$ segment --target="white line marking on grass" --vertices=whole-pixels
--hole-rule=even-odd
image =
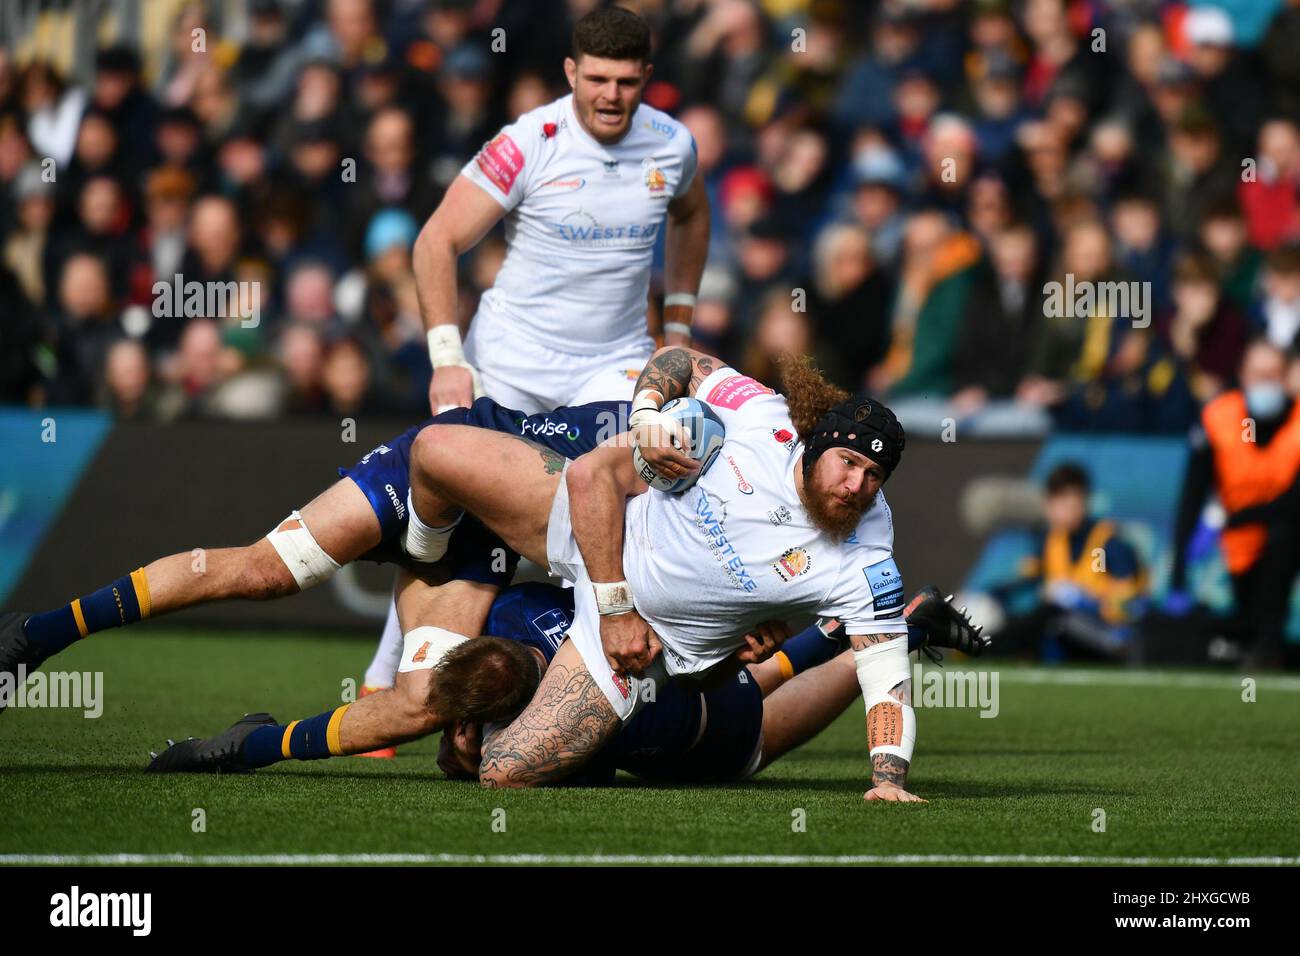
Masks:
[[[1241,678],[1249,675],[1206,674],[1166,671],[1150,671],[1074,669],[1039,667],[1009,667],[998,671],[1001,682],[1042,685],[1188,688],[1199,689],[1241,689]],[[1300,692],[1300,677],[1266,674],[1257,678],[1259,689],[1289,692]]]
[[[245,865],[276,866],[389,864],[442,865],[646,865],[687,866],[710,865],[916,865],[921,864],[1179,866],[1300,866],[1300,857],[1151,857],[1056,855],[967,855],[963,854],[839,855],[813,855],[533,854],[252,854],[245,855],[141,854],[0,854],[0,865],[189,865],[206,866]]]

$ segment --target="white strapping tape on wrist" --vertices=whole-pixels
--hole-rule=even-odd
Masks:
[[[664,303],[665,307],[679,306],[694,307],[697,303],[697,295],[692,293],[670,293],[665,296]]]
[[[458,327],[451,324],[433,326],[427,332],[427,340],[430,359],[434,369],[451,365],[460,365],[466,363]]]
[[[657,412],[665,401],[664,397],[657,389],[645,388],[635,394],[630,415],[635,416],[638,412],[647,411]]]
[[[403,673],[435,668],[451,649],[471,638],[442,628],[431,626],[420,626],[404,634],[404,648],[398,670]]]
[[[466,361],[458,327],[454,325],[448,324],[436,326],[428,330],[426,335],[431,365],[435,369],[446,367],[460,367],[469,371],[472,381],[472,392],[475,399],[483,397],[485,394],[478,371]],[[438,408],[438,413],[458,406],[445,405]]]
[[[592,582],[599,614],[604,616],[627,613],[635,610],[629,585],[625,580],[614,582]]]
[[[328,579],[341,567],[318,544],[309,530],[299,511],[295,510],[273,530],[265,536],[292,575],[301,591]],[[296,521],[297,527],[281,530],[282,526]]]
[[[674,437],[684,436],[680,423],[659,411],[664,398],[657,389],[645,388],[636,394],[628,420],[629,429],[635,429],[643,425],[656,425]]]
[[[678,334],[691,337],[693,333],[691,324],[679,322],[668,322],[664,324],[663,329],[666,334]]]

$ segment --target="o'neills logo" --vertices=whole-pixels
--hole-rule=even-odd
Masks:
[[[404,519],[406,512],[405,504],[400,499],[391,483],[389,483],[384,486],[387,493],[394,506],[396,515],[399,520]]]
[[[804,548],[796,547],[788,550],[773,564],[773,568],[780,577],[787,582],[809,570],[811,563],[808,553]]]
[[[752,495],[754,492],[754,488],[745,478],[740,468],[731,456],[726,456],[731,468],[737,479],[737,486],[741,493],[747,495]]]

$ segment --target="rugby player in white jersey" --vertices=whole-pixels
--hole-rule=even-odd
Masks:
[[[434,373],[429,391],[434,415],[484,394],[511,408],[530,413],[598,400],[629,401],[637,377],[654,349],[646,321],[652,257],[660,232],[664,233],[665,342],[688,345],[694,304],[709,242],[709,209],[691,133],[671,116],[640,102],[650,72],[651,33],[643,18],[615,6],[594,11],[577,20],[573,33],[573,56],[563,64],[572,94],[526,113],[496,134],[462,170],[421,232],[413,251],[413,264]],[[483,294],[463,344],[457,321],[457,261],[504,217],[507,254],[493,286]],[[391,686],[403,646],[395,610],[391,607],[383,638],[365,679],[366,688]]]
[[[412,257],[434,368],[429,399],[433,408],[470,405],[475,373],[485,393],[509,407],[530,412],[600,399],[625,400],[653,350],[646,319],[652,255],[661,231],[665,230],[665,283],[668,344],[685,343],[709,240],[709,209],[690,132],[672,117],[641,102],[642,89],[651,74],[649,29],[644,20],[623,8],[610,7],[588,13],[575,24],[572,57],[563,64],[572,93],[522,115],[492,138],[462,170],[418,238]],[[507,255],[491,288],[483,294],[463,346],[456,322],[456,261],[504,217]]]
[[[805,613],[838,618],[849,633],[866,708],[872,779],[866,800],[918,800],[904,788],[916,738],[906,646],[902,579],[892,557],[893,521],[881,487],[900,461],[906,438],[891,411],[869,398],[848,396],[803,362],[785,363],[785,397],[699,352],[678,346],[658,351],[639,379],[630,438],[657,473],[672,478],[697,465],[666,437],[681,430],[658,410],[665,401],[691,394],[706,402],[726,425],[721,455],[691,488],[678,495],[644,489],[627,441],[606,444],[576,460],[561,474],[547,474],[527,448],[503,437],[451,426],[426,429],[417,440],[411,456],[412,512],[405,545],[419,559],[436,559],[445,550],[462,509],[470,511],[521,553],[575,584],[574,622],[532,702],[519,717],[484,740],[480,778],[488,787],[548,784],[576,770],[654,695],[655,682],[754,660],[743,636],[770,620]]]

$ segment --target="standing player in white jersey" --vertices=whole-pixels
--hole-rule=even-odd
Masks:
[[[709,242],[709,208],[690,132],[672,117],[641,102],[642,89],[652,73],[650,30],[644,20],[626,9],[611,7],[590,12],[575,23],[572,56],[563,64],[572,94],[524,114],[490,140],[462,170],[414,244],[413,263],[434,373],[429,392],[434,415],[484,394],[507,406],[530,414],[597,400],[631,400],[634,382],[655,348],[646,321],[652,256],[661,232],[665,240],[665,342],[688,345],[692,314]],[[457,260],[504,217],[508,252],[493,286],[483,294],[463,345],[457,321]],[[395,610],[391,607],[382,640],[364,681],[367,689],[391,685],[403,647]]]
[[[531,413],[597,399],[625,400],[654,348],[645,324],[652,256],[659,234],[665,230],[665,283],[668,344],[685,344],[709,240],[709,210],[690,132],[670,116],[641,102],[642,90],[651,73],[649,28],[638,15],[612,6],[585,15],[574,27],[573,56],[564,62],[571,94],[524,114],[489,141],[463,169],[416,241],[413,258],[435,372],[430,391],[431,406],[469,405],[475,371],[485,393],[504,405]],[[463,347],[456,321],[456,260],[504,217],[508,251],[492,288],[484,292]]]
[[[916,737],[905,636],[903,582],[894,561],[892,516],[880,488],[900,462],[906,437],[891,411],[877,402],[837,390],[805,363],[786,363],[784,396],[700,353],[678,347],[657,352],[638,382],[631,437],[651,466],[664,477],[678,477],[694,463],[663,439],[676,426],[658,410],[667,399],[696,395],[722,418],[727,432],[720,455],[694,485],[679,495],[644,490],[627,443],[602,445],[571,464],[563,475],[545,474],[530,449],[504,437],[451,426],[431,426],[417,438],[411,457],[412,503],[406,550],[419,560],[437,559],[445,549],[461,509],[469,510],[521,553],[575,585],[574,623],[528,709],[485,741],[480,779],[490,786],[525,786],[551,782],[575,770],[653,696],[654,680],[699,674],[721,663],[749,662],[745,636],[767,621],[803,613],[837,618],[850,636],[865,702],[873,776],[867,800],[914,801],[904,787]]]

